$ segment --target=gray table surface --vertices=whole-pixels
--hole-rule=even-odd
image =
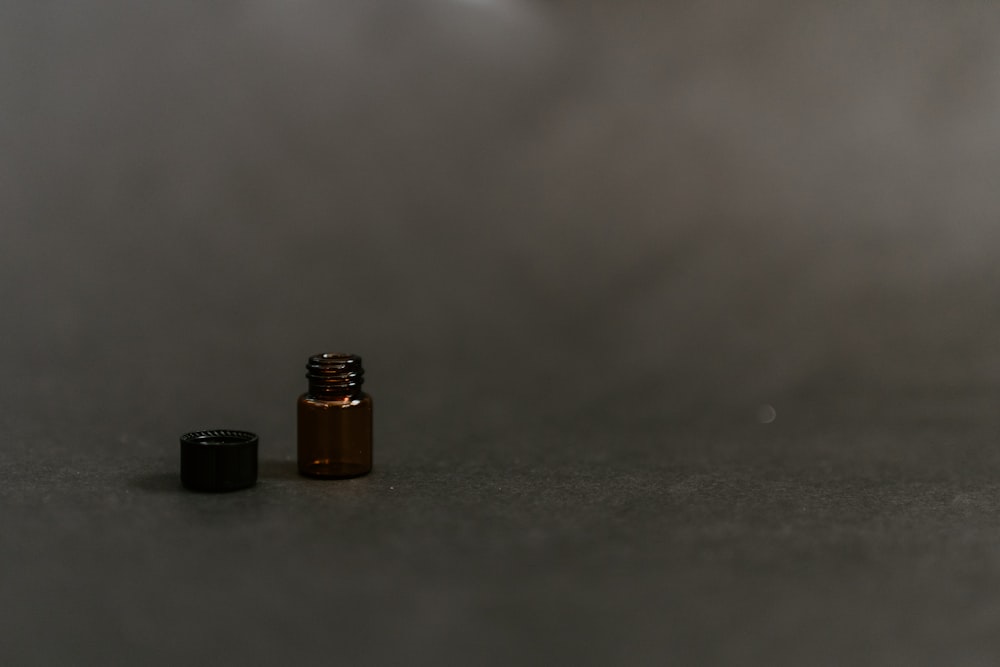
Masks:
[[[468,664],[993,665],[1000,659],[1000,364],[998,291],[1000,96],[995,10],[924,3],[876,3],[863,9],[804,2],[791,9],[712,1],[687,9],[628,1],[600,6],[506,2],[182,3],[87,3],[6,3],[0,11],[0,665]],[[330,483],[296,476],[294,414],[307,356],[324,350],[362,353],[376,410],[376,466],[370,477]],[[178,434],[219,427],[251,429],[261,434],[261,477],[255,489],[223,495],[189,494],[178,485]]]

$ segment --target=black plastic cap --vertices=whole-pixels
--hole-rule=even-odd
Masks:
[[[197,491],[216,492],[234,491],[252,486],[257,482],[258,435],[250,432],[233,430],[209,430],[188,433],[181,436],[181,481],[186,488]]]

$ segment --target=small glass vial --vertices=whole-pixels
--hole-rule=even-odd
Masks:
[[[319,478],[344,478],[365,475],[372,469],[372,398],[361,390],[364,373],[359,356],[350,354],[326,353],[310,357],[307,366],[308,392],[299,397],[297,406],[298,424],[298,468],[301,475]]]

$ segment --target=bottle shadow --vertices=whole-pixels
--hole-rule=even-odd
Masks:
[[[301,479],[298,470],[297,462],[293,460],[274,460],[272,459],[259,462],[258,473],[258,480],[284,480]]]

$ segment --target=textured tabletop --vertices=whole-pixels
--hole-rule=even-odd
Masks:
[[[999,101],[996,11],[883,1],[856,10],[804,1],[792,9],[709,1],[689,10],[626,0],[587,8],[569,3],[481,1],[160,3],[7,3],[0,15],[0,665],[354,664],[991,665],[1000,660],[1000,352]],[[367,477],[329,483],[295,474],[295,407],[309,355],[325,351],[361,353],[375,407],[375,470]],[[190,493],[179,486],[179,434],[203,428],[249,429],[261,436],[258,486],[222,495]]]

